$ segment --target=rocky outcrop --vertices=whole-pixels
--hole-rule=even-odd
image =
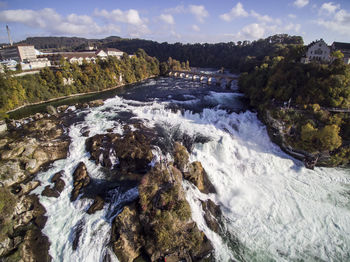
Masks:
[[[124,180],[128,179],[135,180],[140,180],[145,173],[150,169],[149,164],[152,161],[153,157],[152,149],[150,145],[150,140],[140,131],[129,131],[123,136],[116,134],[112,134],[110,133],[102,135],[97,135],[86,140],[86,149],[91,155],[91,159],[102,166],[106,168],[115,170],[119,180]]]
[[[200,162],[196,161],[189,164],[188,172],[184,172],[184,177],[187,181],[188,180],[194,184],[201,192],[206,194],[211,193],[216,193],[215,187],[213,185],[210,181],[206,172],[202,166]]]
[[[41,195],[48,197],[55,197],[55,198],[59,197],[61,192],[63,191],[65,184],[65,182],[61,179],[63,171],[60,171],[53,176],[50,181],[55,184],[54,185],[52,188],[50,185],[46,186],[44,190],[42,191]]]
[[[39,170],[42,166],[58,159],[66,158],[70,142],[68,138],[64,135],[58,119],[42,119],[30,123],[12,131],[3,139],[1,139],[0,156],[0,175],[2,182],[5,186],[10,186],[16,183],[18,183],[28,178]]]
[[[80,162],[75,170],[73,174],[73,189],[71,195],[71,201],[75,201],[79,195],[81,193],[82,193],[83,188],[87,186],[90,182],[90,178],[87,171],[85,164],[82,162]]]
[[[105,203],[103,198],[99,196],[96,196],[93,203],[89,208],[87,211],[88,214],[94,214],[96,211],[101,210],[102,210],[104,206],[104,202]]]
[[[221,228],[219,223],[218,220],[222,215],[222,213],[220,207],[213,202],[213,201],[209,199],[205,201],[202,201],[202,206],[204,213],[204,218],[207,225],[211,230],[217,233],[221,232]]]
[[[47,237],[40,233],[46,222],[45,209],[40,204],[37,196],[33,195],[28,195],[33,189],[40,185],[39,181],[32,180],[36,172],[53,161],[63,158],[67,156],[68,147],[70,142],[65,135],[61,124],[61,120],[57,118],[49,118],[45,117],[41,114],[37,114],[29,121],[8,121],[9,131],[0,137],[0,174],[1,182],[0,187],[3,197],[0,197],[0,260],[9,261],[47,261],[51,261],[48,252],[49,243]],[[55,192],[62,190],[62,182],[57,178],[55,185],[53,188]]]
[[[88,105],[91,107],[96,107],[104,105],[104,101],[101,99],[97,99],[99,100],[95,100],[88,102]]]
[[[179,143],[175,143],[174,150],[174,164],[177,168],[183,172],[183,178],[191,182],[203,193],[216,193],[215,187],[213,185],[210,181],[205,171],[200,162],[196,161],[189,164],[189,156],[187,150],[184,146]]]
[[[197,227],[191,218],[191,209],[185,198],[185,194],[182,187],[182,179],[183,173],[170,163],[163,163],[157,165],[148,172],[142,179],[138,188],[140,196],[139,201],[131,206],[125,207],[123,211],[114,219],[112,237],[113,249],[120,261],[131,261],[140,256],[146,256],[152,261],[156,261],[164,256],[175,261],[199,261],[203,258],[211,254],[213,249],[211,244],[202,232]]]

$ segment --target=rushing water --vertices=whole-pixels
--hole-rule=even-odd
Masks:
[[[60,170],[64,170],[63,178],[67,185],[59,198],[39,198],[47,210],[48,220],[43,232],[51,239],[50,253],[54,261],[102,261],[108,255],[112,261],[118,261],[108,247],[111,226],[110,222],[126,202],[136,198],[138,193],[136,186],[116,187],[110,190],[110,200],[102,210],[90,216],[85,212],[93,200],[81,199],[71,202],[69,198],[72,187],[72,174],[79,162],[83,161],[93,179],[103,179],[104,175],[96,164],[90,160],[84,146],[86,138],[82,136],[81,130],[90,130],[90,136],[103,133],[112,128],[115,133],[123,134],[123,124],[131,124],[136,120],[151,128],[163,128],[161,134],[170,141],[184,134],[194,139],[199,136],[207,138],[205,143],[195,143],[191,155],[191,161],[200,160],[217,190],[217,194],[204,195],[188,182],[183,183],[192,211],[192,217],[212,242],[215,248],[216,261],[350,261],[350,173],[348,169],[317,168],[313,171],[304,168],[302,163],[285,154],[270,141],[265,128],[253,112],[247,111],[241,94],[226,91],[221,88],[183,79],[159,78],[136,85],[107,100],[102,107],[78,111],[82,120],[75,122],[66,130],[72,141],[67,159],[56,161],[48,171],[37,174],[43,185],[35,191],[40,193],[54,174]],[[200,200],[210,199],[220,205],[223,214],[220,219],[224,229],[220,235],[213,232],[205,224]]]

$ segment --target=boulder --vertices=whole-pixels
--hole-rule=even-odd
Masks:
[[[85,164],[82,162],[80,162],[73,174],[73,189],[71,195],[71,201],[75,201],[80,193],[82,193],[83,188],[87,186],[90,182],[90,178],[87,171]]]
[[[60,193],[53,189],[48,185],[48,187],[47,185],[43,191],[42,191],[41,195],[44,196],[49,197],[53,197],[58,198],[60,194]]]
[[[220,233],[221,228],[219,224],[217,219],[221,217],[222,213],[220,207],[213,202],[213,201],[209,199],[205,201],[202,201],[202,206],[204,213],[204,218],[208,227],[213,231],[217,233]]]
[[[174,146],[174,164],[179,170],[183,172],[187,171],[189,160],[189,156],[187,150],[184,146],[177,142],[176,142]]]
[[[54,184],[54,190],[55,190],[60,193],[62,192],[65,186],[65,182],[61,178],[64,171],[61,171],[57,173],[51,178],[51,182],[55,183]]]
[[[94,214],[96,211],[101,210],[102,210],[104,206],[104,202],[103,198],[99,197],[101,196],[96,196],[93,203],[89,208],[87,211],[88,214]]]
[[[67,105],[62,105],[57,107],[57,111],[60,113],[65,112],[69,106]]]
[[[7,125],[5,121],[0,121],[0,134],[6,132],[7,130]]]
[[[142,228],[139,220],[139,216],[135,204],[133,205],[124,207],[123,211],[115,218],[112,229],[112,234],[113,250],[117,257],[120,262],[131,262],[138,257],[141,253],[141,249],[144,244],[143,236],[141,233]]]
[[[102,166],[111,169],[117,170],[119,175],[119,180],[128,179],[135,180],[140,180],[143,174],[147,173],[150,168],[149,164],[153,158],[152,148],[149,139],[139,131],[130,132],[121,137],[119,134],[111,134],[97,135],[86,140],[86,149],[91,155],[91,159]]]
[[[51,105],[50,105],[46,107],[47,113],[54,116],[58,116],[58,114],[56,108]]]
[[[50,256],[48,251],[49,249],[49,242],[48,237],[43,234],[40,230],[41,229],[33,228],[35,229],[28,230],[25,235],[24,242],[21,249],[21,253],[23,261],[24,261],[47,262],[52,260],[51,256]]]
[[[96,100],[88,102],[88,105],[91,107],[96,107],[104,105],[104,101],[101,99],[97,99],[99,100]]]
[[[187,181],[188,180],[194,184],[201,192],[206,194],[211,193],[216,193],[215,187],[213,185],[210,181],[207,174],[202,166],[200,162],[196,161],[190,164],[188,168],[188,171],[184,173],[184,177]]]

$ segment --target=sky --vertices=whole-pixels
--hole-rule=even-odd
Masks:
[[[350,0],[239,0],[207,0],[201,1],[193,0],[187,1],[165,0],[160,1],[152,0],[131,0],[127,1],[109,0],[97,0],[93,1],[69,0],[52,1],[44,0],[0,0],[0,43],[8,43],[6,28],[6,23],[10,28],[13,41],[20,41],[28,37],[39,36],[75,36],[89,38],[102,38],[113,35],[125,38],[139,38],[172,43],[176,42],[187,43],[211,43],[260,39],[276,34],[283,33],[302,36],[306,44],[318,39],[322,38],[330,45],[333,41],[344,42],[350,42]]]

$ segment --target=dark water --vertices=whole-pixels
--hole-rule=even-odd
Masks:
[[[212,92],[223,93],[233,93],[233,91],[218,85],[202,83],[198,81],[188,80],[177,78],[160,77],[158,78],[146,80],[139,83],[128,85],[114,89],[94,94],[90,94],[62,99],[36,105],[28,106],[9,113],[10,118],[15,119],[19,119],[27,117],[36,113],[45,113],[48,105],[56,107],[62,105],[72,105],[79,104],[99,99],[106,99],[114,97],[117,95],[123,98],[143,102],[148,102],[157,101],[161,102],[166,101],[174,102],[173,105],[174,109],[179,109],[190,110],[195,112],[199,112],[204,108],[208,108],[219,107],[227,110],[230,112],[236,112],[248,109],[247,104],[243,97],[239,94],[235,93],[234,104],[230,98],[224,99],[218,95],[216,100]],[[192,103],[194,99],[200,100],[200,103]]]

